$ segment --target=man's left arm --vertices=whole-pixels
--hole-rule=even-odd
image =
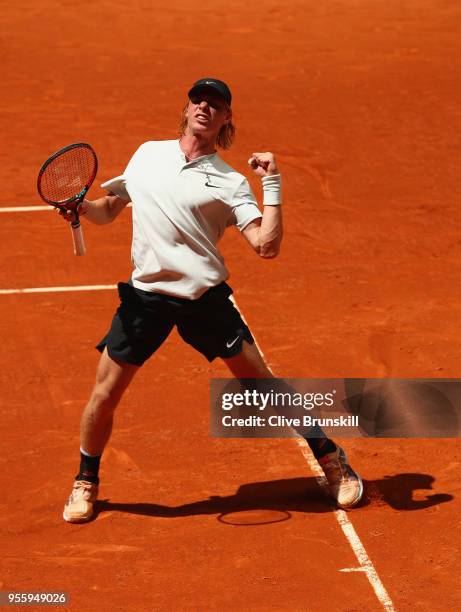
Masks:
[[[281,201],[281,177],[279,173],[274,155],[270,152],[258,152],[253,154],[248,163],[256,174],[262,178],[264,199],[263,203],[264,207],[263,216],[252,221],[242,230],[242,234],[260,257],[267,258],[273,258],[277,256],[280,250],[283,232]]]

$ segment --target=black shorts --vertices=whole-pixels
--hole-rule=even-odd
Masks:
[[[140,366],[162,345],[175,325],[183,339],[206,357],[210,362],[217,357],[229,358],[241,353],[244,339],[252,345],[254,341],[249,329],[243,321],[240,314],[229,298],[233,290],[224,282],[204,292],[200,298],[193,300],[140,290],[127,283],[117,283],[121,303],[114,316],[110,330],[96,347],[101,353],[107,345],[109,355],[114,359]]]

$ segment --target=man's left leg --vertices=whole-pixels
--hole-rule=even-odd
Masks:
[[[306,440],[324,472],[330,488],[331,493],[340,508],[349,508],[355,506],[361,499],[363,492],[363,486],[361,478],[349,465],[344,450],[326,437],[322,430],[316,426],[316,437],[305,437]],[[244,340],[242,344],[242,350],[239,354],[229,358],[222,358],[234,376],[239,379],[250,378],[274,378],[273,373],[269,369],[255,343],[251,344]]]

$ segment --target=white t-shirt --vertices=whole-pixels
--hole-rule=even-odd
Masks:
[[[104,189],[133,202],[133,225],[132,260],[134,267],[131,280],[136,288],[192,299],[197,299],[209,288],[227,279],[229,275],[217,245],[227,226],[236,225],[241,231],[253,220],[262,216],[253,193],[247,179],[224,162],[217,153],[200,157],[188,162],[177,140],[164,141],[152,141],[142,144],[129,162],[124,174],[101,185]]]

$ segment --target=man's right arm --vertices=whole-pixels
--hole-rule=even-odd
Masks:
[[[116,195],[109,193],[109,194],[93,201],[85,200],[81,203],[78,209],[79,215],[84,217],[91,222],[100,225],[111,223],[121,212],[127,205],[130,202],[121,198]],[[72,221],[73,215],[71,211],[59,212],[68,222]]]

